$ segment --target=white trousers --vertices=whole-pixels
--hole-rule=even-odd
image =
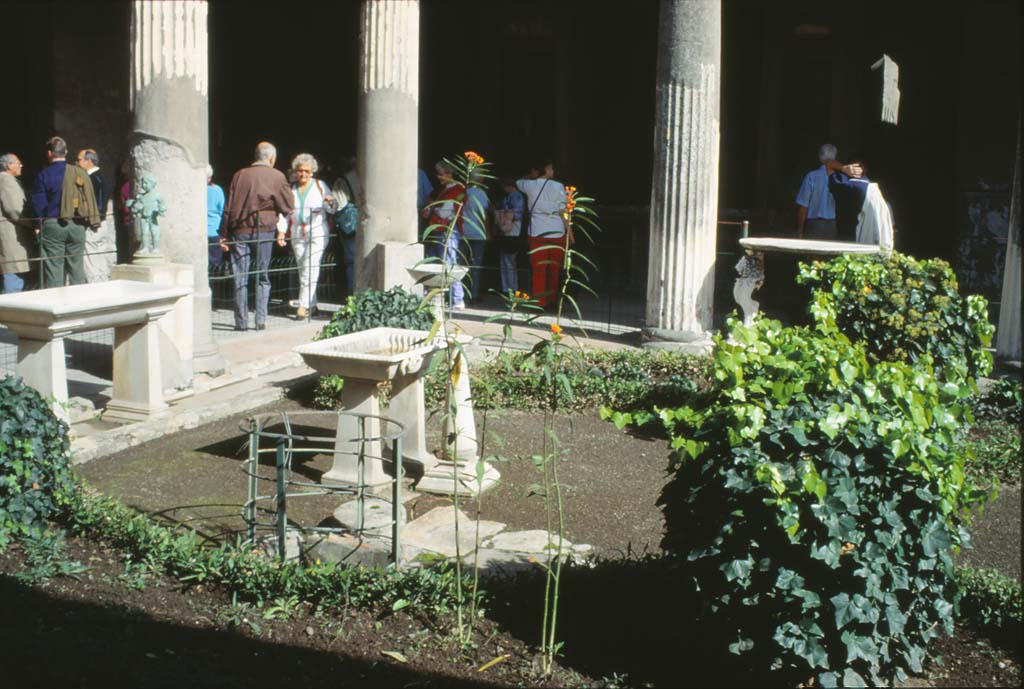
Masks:
[[[322,257],[326,242],[325,232],[322,226],[307,231],[306,237],[292,235],[292,246],[297,266],[299,278],[299,288],[298,303],[299,307],[309,309],[317,304],[316,295]]]

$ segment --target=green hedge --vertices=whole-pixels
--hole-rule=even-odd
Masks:
[[[625,350],[621,351],[587,350],[565,347],[556,350],[559,370],[569,379],[569,387],[561,386],[557,389],[559,410],[572,412],[589,411],[605,405],[619,409],[648,409],[656,405],[675,405],[684,403],[710,384],[710,359],[705,356],[696,356],[661,350]],[[493,361],[474,365],[471,371],[471,388],[475,408],[510,409],[532,411],[546,408],[550,403],[551,387],[545,382],[541,361],[527,352],[504,352]],[[440,406],[444,392],[443,377],[439,374],[426,381],[427,406]]]

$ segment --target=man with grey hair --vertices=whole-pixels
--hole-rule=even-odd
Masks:
[[[857,165],[844,165],[836,160],[837,150],[835,146],[826,142],[819,149],[818,158],[821,166],[806,174],[796,197],[796,203],[798,207],[797,218],[797,237],[820,240],[838,240],[838,234],[834,199],[829,190],[828,179],[832,172],[839,170],[852,177],[857,177],[862,173]]]
[[[76,164],[85,170],[91,180],[100,214],[101,224],[96,230],[87,232],[84,256],[84,267],[87,280],[91,283],[108,281],[111,271],[117,260],[116,231],[114,226],[112,201],[113,193],[112,185],[100,170],[100,159],[95,149],[87,148],[78,152]]]
[[[279,215],[288,215],[294,210],[293,195],[284,174],[274,168],[276,161],[276,148],[268,142],[260,142],[255,149],[255,160],[251,165],[236,172],[231,181],[223,223],[219,233],[221,248],[228,250],[230,238],[235,288],[235,329],[241,331],[248,330],[248,292],[249,270],[255,256],[257,283],[255,311],[255,326],[258,331],[265,328],[270,290],[269,266]],[[283,239],[286,233],[282,230],[277,232],[277,239]]]
[[[0,271],[3,275],[3,293],[22,292],[30,267],[28,259],[34,238],[31,222],[23,217],[26,203],[26,194],[17,178],[22,174],[22,163],[15,153],[8,153],[0,156]]]

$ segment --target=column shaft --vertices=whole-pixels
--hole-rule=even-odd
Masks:
[[[361,12],[359,97],[358,108],[357,171],[363,186],[359,228],[357,233],[355,289],[386,289],[398,284],[412,289],[415,283],[406,271],[422,258],[422,246],[417,243],[416,186],[418,142],[419,0],[362,0]]]
[[[716,0],[662,0],[660,9],[653,180],[651,204],[649,266],[646,311],[647,334],[656,339],[687,342],[705,339],[713,324],[714,269],[717,225],[721,30],[721,4]]]
[[[1012,185],[1007,244],[999,318],[996,335],[997,357],[1002,360],[1020,362],[1022,358],[1021,293],[1021,277],[1022,263],[1021,246],[1022,224],[1021,214],[1022,170],[1021,160],[1022,150],[1022,122],[1019,115],[1017,151],[1014,175]]]
[[[165,200],[167,212],[160,220],[160,250],[169,262],[192,266],[194,295],[192,363],[195,371],[212,372],[224,368],[212,338],[211,293],[208,285],[206,234],[206,167],[209,155],[208,130],[208,5],[206,0],[134,0],[132,7],[130,96],[134,123],[131,150],[135,188],[143,175],[151,175],[156,181],[156,190]]]

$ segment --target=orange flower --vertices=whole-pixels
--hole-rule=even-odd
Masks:
[[[485,162],[483,158],[474,151],[465,151],[464,156],[472,163],[476,165],[482,164]]]
[[[555,335],[561,335],[563,329],[556,323],[552,323],[550,326],[551,332]]]

